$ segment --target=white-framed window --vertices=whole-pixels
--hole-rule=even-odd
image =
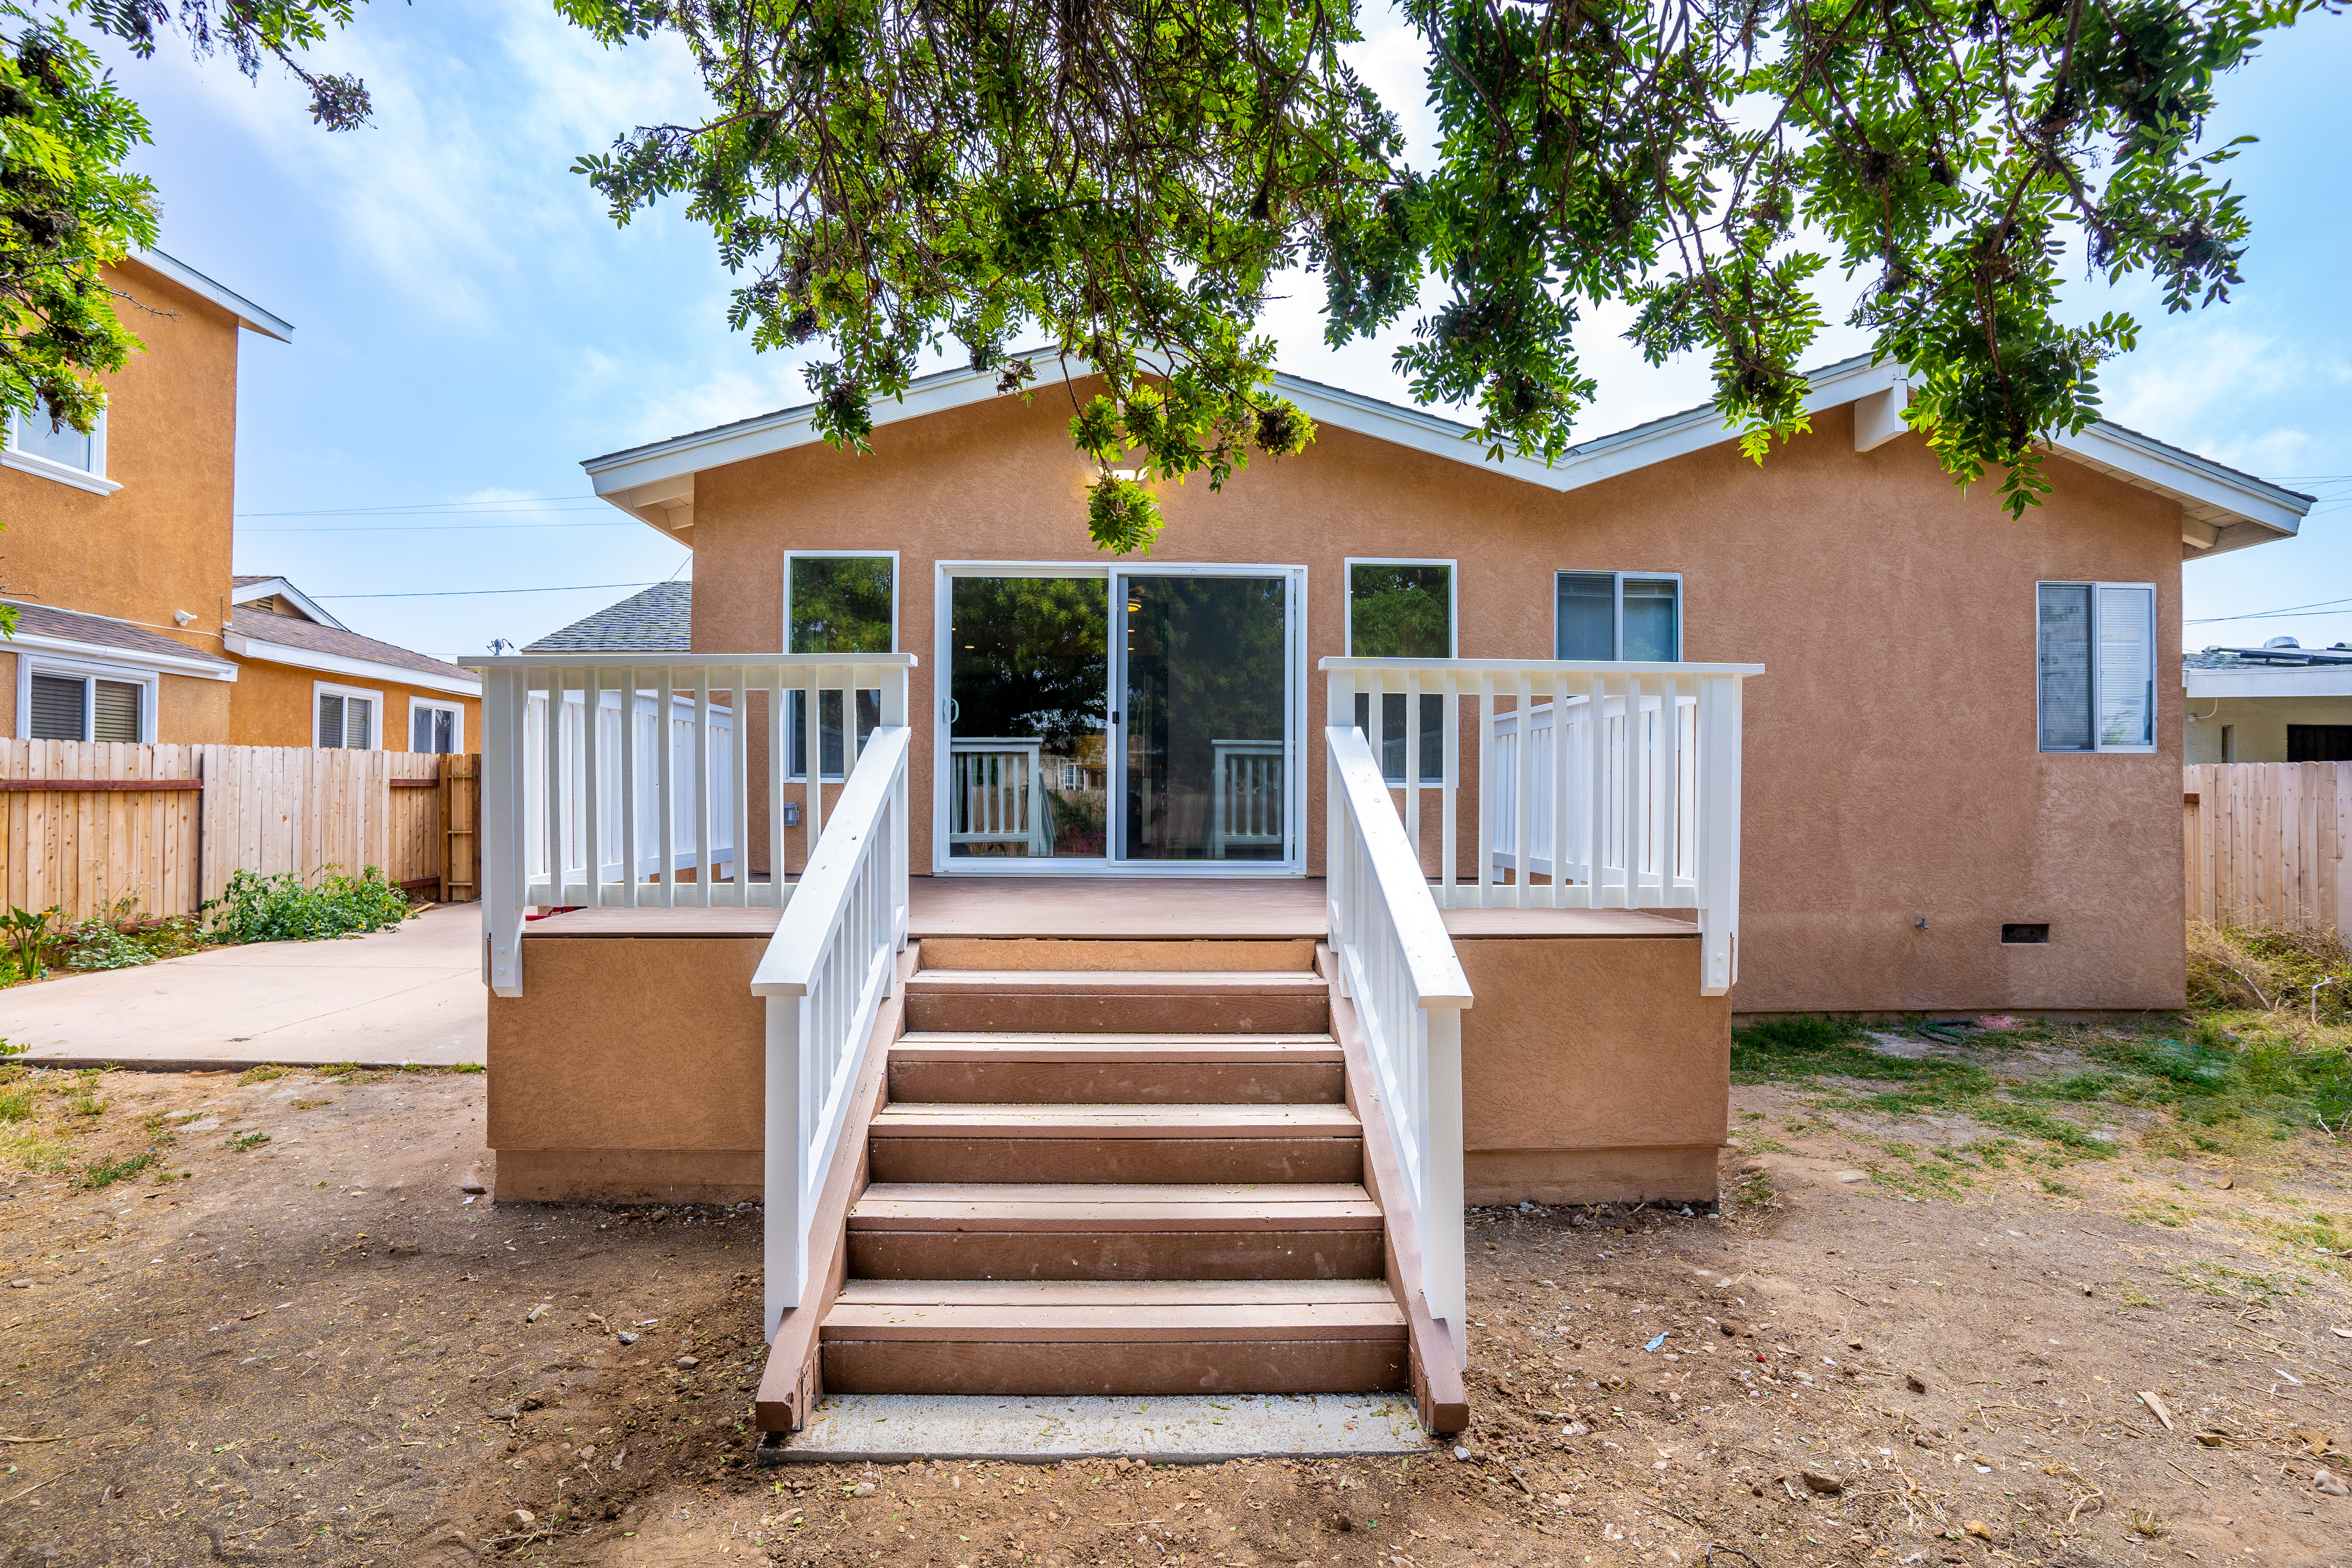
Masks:
[[[1458,596],[1456,562],[1449,558],[1349,558],[1343,562],[1348,599],[1346,647],[1349,656],[1407,659],[1450,658],[1458,655]],[[1393,784],[1405,784],[1408,743],[1407,699],[1403,692],[1384,695],[1377,746],[1386,781]],[[1421,699],[1419,782],[1424,786],[1443,784],[1443,694],[1423,692]],[[1357,694],[1355,725],[1370,738],[1372,726],[1370,694]]]
[[[322,749],[379,749],[381,745],[381,721],[383,705],[381,691],[318,682],[314,684],[314,744]]]
[[[1556,573],[1554,658],[1564,660],[1678,662],[1682,656],[1681,577],[1679,574],[1564,570]]]
[[[105,495],[121,487],[105,477],[107,414],[103,409],[87,435],[52,418],[46,405],[37,401],[32,413],[8,415],[5,419],[5,441],[0,441],[0,464]]]
[[[138,742],[153,741],[158,678],[152,670],[18,654],[16,737],[24,739]]]
[[[410,748],[411,752],[448,754],[465,751],[464,711],[461,704],[413,697],[410,700]]]
[[[2155,584],[2081,581],[2037,583],[2037,694],[2039,750],[2046,752],[2153,752],[2157,742],[2157,599]]]
[[[896,551],[796,551],[784,553],[783,614],[786,653],[889,653],[897,651],[899,559]],[[846,767],[841,691],[830,690],[818,694],[819,761],[824,779],[844,778]],[[793,690],[786,696],[790,778],[805,781],[808,765],[805,691]],[[878,689],[858,690],[856,704],[859,748],[879,722],[881,692]]]

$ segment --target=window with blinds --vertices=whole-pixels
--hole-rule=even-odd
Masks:
[[[373,700],[344,693],[320,692],[318,696],[317,744],[322,748],[367,749],[373,745]]]
[[[100,742],[138,742],[142,738],[142,701],[144,689],[139,683],[99,679],[92,681],[91,721],[90,739]]]
[[[2048,752],[2152,751],[2156,743],[2157,663],[2156,593],[2152,584],[2044,583],[2037,586],[2037,668],[2040,751]]]
[[[146,686],[142,682],[37,669],[31,674],[26,734],[33,739],[137,743],[144,739]]]
[[[1673,574],[1564,571],[1556,574],[1555,658],[1562,660],[1674,662],[1681,658],[1680,577]]]
[[[412,710],[411,750],[415,752],[445,754],[457,750],[457,710],[453,708],[432,706],[414,706]]]
[[[88,680],[83,678],[36,674],[31,677],[29,738],[43,740],[81,741],[87,738],[88,703]]]

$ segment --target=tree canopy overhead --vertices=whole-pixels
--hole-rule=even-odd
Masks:
[[[2249,240],[2242,203],[2215,172],[2237,149],[2200,142],[2219,79],[2273,32],[2336,0],[1404,0],[1428,53],[1427,88],[1440,143],[1425,167],[1409,163],[1395,115],[1346,63],[1359,13],[1345,0],[556,0],[563,13],[611,43],[672,32],[691,48],[713,106],[701,122],[643,127],[579,163],[621,220],[677,195],[740,276],[730,315],[762,348],[823,343],[808,376],[829,439],[863,445],[875,401],[903,393],[923,352],[953,346],[1014,390],[1029,373],[1004,359],[1015,333],[1039,329],[1105,384],[1072,417],[1073,437],[1100,467],[1088,527],[1104,549],[1147,549],[1160,523],[1149,489],[1111,472],[1139,462],[1147,479],[1225,479],[1254,452],[1297,452],[1313,426],[1270,386],[1273,347],[1257,324],[1277,274],[1298,266],[1319,277],[1333,345],[1412,321],[1397,358],[1420,399],[1471,405],[1490,448],[1555,459],[1596,387],[1578,354],[1577,326],[1599,302],[1631,302],[1633,340],[1653,362],[1695,351],[1711,358],[1717,405],[1754,457],[1805,426],[1801,364],[1822,325],[1831,268],[1861,280],[1850,320],[1913,374],[1911,417],[1959,480],[1998,467],[2012,510],[2043,491],[2037,443],[2096,418],[2098,366],[2134,342],[2126,316],[2068,320],[2058,295],[2074,265],[2112,280],[2146,270],[2175,310],[2226,300]]]

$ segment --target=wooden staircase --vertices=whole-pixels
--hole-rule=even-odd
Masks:
[[[1400,1301],[1395,1238],[1367,1177],[1387,1149],[1376,1123],[1372,1158],[1315,943],[1302,941],[1071,941],[931,940],[879,1028],[856,1167],[843,1185],[838,1218],[821,1208],[818,1233],[835,1250],[811,1265],[825,1287],[784,1319],[761,1392],[761,1426],[772,1432],[796,1428],[822,1392],[1065,1395],[1357,1392],[1416,1388],[1427,1419],[1444,1423],[1459,1401],[1449,1352]],[[1445,1360],[1433,1408],[1420,1363]]]

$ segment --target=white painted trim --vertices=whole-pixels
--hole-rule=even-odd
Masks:
[[[405,735],[408,750],[415,752],[414,740],[415,717],[420,710],[438,711],[445,710],[454,713],[453,732],[453,750],[457,754],[465,752],[465,709],[462,701],[450,701],[410,696],[409,700],[409,715]]]
[[[317,623],[340,630],[351,629],[282,576],[273,576],[234,589],[231,595],[232,606],[279,596],[287,597],[310,618]]]
[[[1357,565],[1443,566],[1448,569],[1449,658],[1459,657],[1459,570],[1457,558],[1348,557],[1343,557],[1342,600],[1343,626],[1343,648],[1349,657],[1356,655],[1352,646],[1352,574]]]
[[[339,749],[383,751],[389,749],[384,744],[383,724],[385,706],[382,690],[314,680],[309,715],[310,745],[317,748],[319,726],[319,699],[325,694],[364,699],[373,702],[371,726],[372,744],[365,748],[341,747],[321,749]],[[350,733],[347,710],[343,733]]]
[[[240,325],[278,341],[291,343],[294,329],[289,323],[169,255],[154,250],[143,250],[129,258],[173,282],[194,293],[235,315]]]
[[[2184,672],[2184,691],[2189,700],[2352,697],[2352,666],[2217,669],[2189,668]]]
[[[782,556],[782,612],[780,645],[788,655],[799,651],[791,647],[792,623],[791,566],[794,558],[856,559],[887,559],[891,563],[891,630],[889,653],[899,652],[900,609],[903,594],[900,553],[896,550],[786,550]]]
[[[1857,454],[1872,451],[1911,432],[1903,416],[1908,401],[1909,389],[1906,384],[1899,383],[1855,400],[1853,446]]]
[[[233,630],[224,635],[224,647],[237,657],[331,673],[380,680],[466,697],[479,697],[481,682],[441,676],[381,662],[319,652],[264,641]]]
[[[1277,372],[1273,387],[1319,422],[1563,493],[1735,439],[1712,404],[1574,446],[1551,466],[1513,453],[1493,461],[1471,427],[1423,412]],[[677,529],[656,523],[646,510],[691,501],[696,473],[816,442],[812,404],[584,460],[594,493],[677,540]],[[2311,504],[2287,491],[2231,472],[2201,458],[2102,421],[2076,436],[2059,437],[2054,449],[2214,515],[2200,521],[2244,521],[2292,535]],[[1802,408],[1809,415],[1890,393],[1907,383],[1907,369],[1891,363],[1874,363],[1865,354],[1811,372]],[[901,400],[876,405],[877,426],[977,404],[995,396],[999,371],[943,373],[917,382]],[[1060,366],[1057,354],[1038,350],[1013,359]]]
[[[231,682],[236,680],[236,667],[194,655],[182,658],[20,630],[14,637],[0,643],[0,651],[34,651],[115,663],[120,666]]]
[[[92,467],[86,470],[17,448],[18,426],[25,416],[14,413],[6,418],[5,430],[0,430],[0,465],[100,495],[109,496],[123,488],[121,482],[106,478],[108,410],[100,408],[90,435]]]
[[[88,689],[87,682],[96,678],[141,685],[141,742],[154,743],[160,695],[160,671],[99,660],[63,658],[26,650],[16,659],[16,739],[30,739],[30,680],[35,674],[79,677],[85,680],[84,741],[88,741],[94,720],[94,693]]]

